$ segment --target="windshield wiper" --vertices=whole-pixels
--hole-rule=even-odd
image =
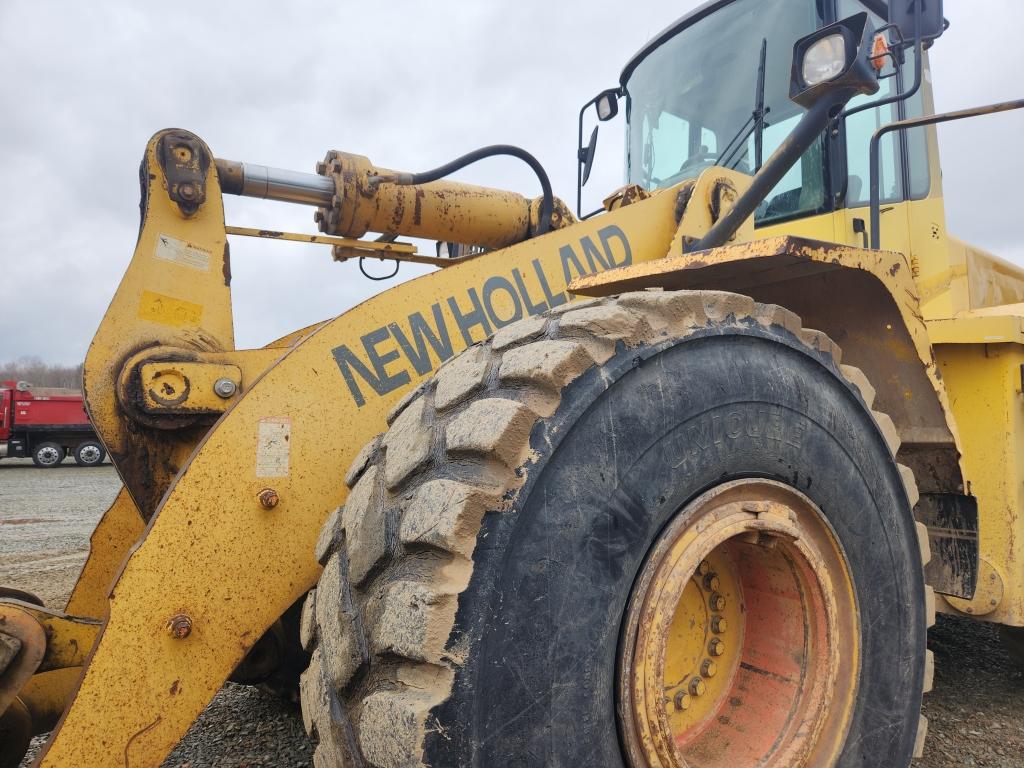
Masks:
[[[763,160],[763,131],[768,124],[765,118],[771,107],[765,107],[765,91],[767,44],[767,39],[763,37],[756,82],[754,110],[752,114],[726,146],[721,155],[719,165],[735,169],[744,156],[740,154],[730,166],[729,163],[753,132],[755,137],[755,166],[754,173],[760,170]]]
[[[753,115],[756,127],[755,142],[755,175],[760,169],[763,162],[763,134],[766,123],[765,116],[768,111],[765,106],[765,89],[767,46],[767,40],[763,37],[761,49],[755,98],[755,109]]]

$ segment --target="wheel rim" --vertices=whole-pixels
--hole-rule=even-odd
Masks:
[[[618,674],[621,726],[628,759],[634,768],[710,768],[832,766],[840,753],[852,717],[860,665],[860,628],[853,583],[844,553],[823,513],[806,497],[784,484],[757,479],[728,482],[702,495],[679,512],[656,541],[636,583],[628,607]]]
[[[99,462],[100,454],[100,449],[94,445],[88,445],[79,450],[79,456],[82,462],[90,464]]]
[[[57,463],[63,458],[61,452],[56,448],[49,446],[41,448],[37,453],[37,456],[40,462],[45,465],[52,465]]]

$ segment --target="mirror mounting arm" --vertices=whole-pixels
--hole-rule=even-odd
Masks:
[[[581,221],[584,217],[582,213],[582,188],[588,179],[596,148],[597,126],[592,134],[588,145],[583,145],[583,119],[585,114],[590,107],[597,105],[604,99],[612,98],[616,100],[613,104],[614,108],[606,117],[598,116],[599,121],[606,121],[612,119],[617,113],[617,99],[624,95],[624,87],[613,88],[603,91],[587,102],[580,109],[578,120],[577,164],[577,216]]]

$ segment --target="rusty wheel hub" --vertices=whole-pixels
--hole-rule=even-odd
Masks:
[[[859,621],[853,585],[844,553],[822,512],[810,500],[787,485],[754,479],[730,482],[709,491],[680,511],[655,543],[630,598],[619,670],[620,721],[630,764],[635,768],[720,768],[833,766],[842,748],[853,711],[859,668]]]

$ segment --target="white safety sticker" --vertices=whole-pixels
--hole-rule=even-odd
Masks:
[[[290,445],[291,431],[291,419],[286,417],[269,417],[261,419],[258,424],[258,428],[255,471],[256,477],[287,477],[289,473]]]
[[[202,271],[209,271],[212,252],[168,235],[160,234],[158,237],[154,254],[156,258],[175,263]]]

